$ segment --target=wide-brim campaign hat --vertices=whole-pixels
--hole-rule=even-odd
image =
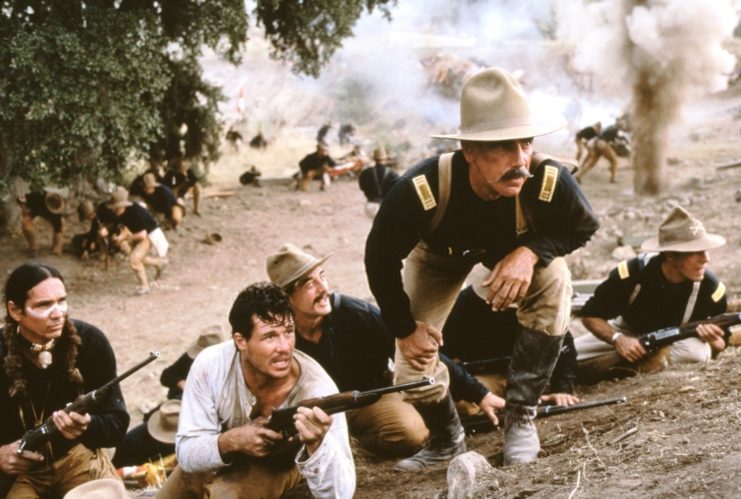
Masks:
[[[59,193],[55,192],[46,192],[44,200],[46,208],[53,214],[60,214],[64,211],[65,203],[64,199]]]
[[[536,113],[532,108],[519,82],[506,70],[499,68],[489,68],[469,77],[463,84],[460,105],[460,122],[459,133],[447,135],[432,135],[433,138],[475,141],[501,141],[527,138],[549,134],[565,127],[567,123],[563,117],[542,112]]]
[[[707,233],[701,221],[695,218],[682,207],[676,206],[671,211],[659,227],[658,237],[650,238],[642,243],[641,247],[643,251],[658,252],[690,252],[710,250],[722,246],[727,242],[721,235]]]
[[[153,188],[159,185],[156,178],[154,174],[150,172],[143,174],[143,182],[145,187],[149,188]]]
[[[380,164],[386,164],[390,162],[390,158],[387,153],[386,148],[382,146],[377,148],[373,152],[372,159],[376,162]]]
[[[64,495],[64,499],[130,499],[131,496],[128,494],[122,481],[111,478],[101,478],[89,481],[73,488]]]
[[[129,194],[125,188],[121,186],[117,186],[113,192],[107,204],[109,208],[113,209],[121,207],[127,207],[132,205],[132,202],[128,200]]]
[[[284,287],[305,275],[311,272],[326,261],[330,255],[318,258],[304,251],[295,245],[290,243],[286,243],[274,254],[269,256],[266,263],[268,275],[272,283],[280,287]]]
[[[222,327],[219,325],[212,325],[202,330],[199,334],[198,338],[190,345],[186,351],[186,353],[190,358],[195,359],[198,354],[204,349],[210,346],[215,345],[224,341],[222,333]]]
[[[164,402],[150,417],[147,422],[147,429],[150,435],[159,442],[167,444],[174,444],[178,426],[181,401],[173,399]]]

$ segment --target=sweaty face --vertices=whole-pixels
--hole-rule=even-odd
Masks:
[[[701,281],[704,277],[705,271],[709,262],[709,257],[707,251],[697,251],[699,252],[681,253],[669,253],[666,260],[667,277],[675,282],[681,282],[685,280],[696,281]]]
[[[479,146],[464,146],[463,150],[465,158],[469,165],[469,180],[472,188],[478,197],[486,201],[497,199],[501,196],[506,197],[512,197],[518,195],[527,178],[522,169],[529,170],[532,153],[532,138],[495,142]]]
[[[290,374],[295,344],[294,324],[292,318],[281,318],[274,321],[265,322],[253,315],[253,328],[250,338],[246,339],[241,333],[235,333],[234,338],[236,346],[240,351],[243,367],[252,374],[261,377],[277,379],[284,378]]]
[[[324,270],[320,266],[309,274],[301,278],[297,283],[295,288],[290,295],[291,305],[296,316],[307,316],[314,318],[327,315],[331,312],[330,293],[328,284]]]
[[[50,277],[39,283],[30,290],[25,304],[22,308],[12,302],[8,302],[8,310],[12,318],[20,324],[20,334],[32,343],[44,344],[51,340],[61,336],[67,312],[67,296],[65,286],[59,278]]]

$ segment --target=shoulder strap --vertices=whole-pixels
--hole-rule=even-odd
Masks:
[[[438,199],[438,206],[431,220],[429,233],[432,234],[437,229],[445,214],[450,197],[452,174],[452,158],[454,153],[451,152],[440,155],[438,163],[439,188]]]

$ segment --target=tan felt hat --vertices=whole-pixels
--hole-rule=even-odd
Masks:
[[[275,254],[271,255],[267,258],[267,273],[272,283],[282,288],[290,284],[294,281],[311,272],[322,264],[328,259],[330,255],[318,258],[304,251],[295,245],[290,243],[285,243]]]
[[[127,190],[121,186],[117,186],[111,195],[111,197],[107,203],[107,206],[112,209],[131,206],[132,202],[128,200],[129,195]]]
[[[222,334],[222,327],[219,325],[212,325],[202,330],[196,340],[190,345],[186,351],[186,353],[190,358],[195,359],[198,354],[204,349],[210,346],[215,345],[224,341]]]
[[[99,478],[101,479],[92,480],[76,487],[72,489],[64,495],[64,499],[128,499],[131,497],[127,492],[122,481],[110,478]]]
[[[659,227],[658,236],[644,241],[641,246],[644,251],[657,252],[692,252],[709,250],[723,246],[726,242],[725,238],[719,235],[707,233],[703,224],[681,207],[675,206]]]
[[[390,159],[385,148],[383,146],[376,148],[373,152],[373,157],[372,155],[374,161],[380,164],[384,164],[389,163]]]
[[[174,444],[178,426],[181,401],[173,399],[164,402],[150,417],[147,422],[147,429],[150,435],[156,440],[162,443],[169,444]]]
[[[157,187],[158,183],[154,174],[150,172],[143,175],[143,182],[145,187],[150,188]]]
[[[506,70],[499,68],[489,68],[470,77],[463,83],[460,105],[460,133],[449,135],[431,135],[435,138],[475,141],[500,141],[527,138],[549,134],[566,126],[566,121],[560,116],[550,116],[544,113],[534,113],[519,82]]]
[[[65,202],[63,197],[59,193],[53,192],[47,192],[45,195],[45,204],[47,209],[53,214],[61,214],[64,210]]]

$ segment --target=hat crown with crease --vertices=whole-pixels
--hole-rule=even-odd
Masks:
[[[726,239],[719,235],[707,233],[702,222],[694,217],[681,207],[675,206],[659,227],[658,236],[644,241],[641,247],[644,251],[661,252],[689,252],[704,251],[722,246],[726,243]]]
[[[269,256],[266,263],[267,271],[269,277],[272,283],[280,287],[284,287],[312,271],[324,263],[330,255],[318,258],[304,251],[294,244],[286,243],[274,254]]]
[[[163,402],[159,408],[152,414],[147,422],[147,430],[152,437],[159,442],[170,444],[174,444],[179,422],[179,415],[181,407],[181,400],[172,399]]]
[[[519,82],[506,70],[499,68],[489,68],[470,77],[463,83],[460,105],[460,130],[458,134],[446,135],[433,135],[434,138],[479,141],[501,141],[528,138],[548,134],[563,128],[567,123],[561,116],[549,116],[543,113],[536,114],[532,109]]]

